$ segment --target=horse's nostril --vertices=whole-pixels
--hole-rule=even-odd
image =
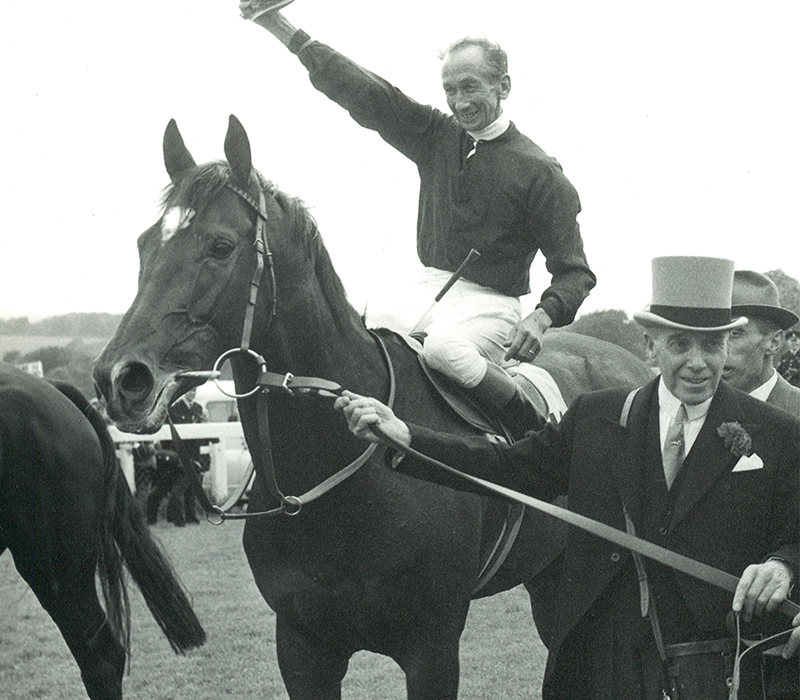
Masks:
[[[130,398],[148,395],[154,386],[153,375],[145,364],[137,362],[132,362],[125,367],[120,373],[118,379],[118,387],[121,393]]]

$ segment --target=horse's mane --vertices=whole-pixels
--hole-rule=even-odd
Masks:
[[[301,198],[283,192],[275,184],[253,168],[251,178],[252,184],[274,198],[286,216],[288,233],[295,243],[304,249],[310,263],[314,268],[325,298],[338,322],[350,323],[354,311],[347,300],[346,290],[334,268],[327,250],[319,233],[318,226],[307,205]],[[198,211],[220,194],[228,184],[234,184],[234,176],[228,163],[224,161],[214,161],[186,170],[179,178],[164,189],[159,204],[164,210],[179,204]]]
[[[164,209],[180,204],[199,211],[219,194],[226,186],[235,184],[231,167],[224,161],[213,161],[184,171],[176,182],[172,183],[165,188],[160,199],[160,206]],[[317,225],[307,206],[300,198],[289,195],[278,188],[275,184],[253,168],[251,179],[253,185],[275,199],[288,218],[291,231],[304,239],[312,239],[318,235]]]

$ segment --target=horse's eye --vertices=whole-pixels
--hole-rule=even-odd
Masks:
[[[234,247],[229,241],[217,241],[212,245],[211,250],[212,255],[217,258],[222,259],[229,257],[234,252]]]

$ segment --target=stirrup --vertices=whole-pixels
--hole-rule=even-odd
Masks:
[[[246,7],[242,8],[240,3],[241,17],[246,20],[253,20],[267,13],[277,11],[295,0],[252,0]]]

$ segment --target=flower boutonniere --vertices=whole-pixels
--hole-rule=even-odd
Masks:
[[[737,422],[727,422],[721,424],[717,430],[718,435],[724,440],[726,446],[735,457],[750,456],[752,453],[752,441],[750,436],[742,426]]]

